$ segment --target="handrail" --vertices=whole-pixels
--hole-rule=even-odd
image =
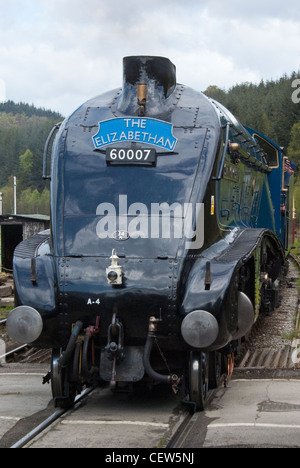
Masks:
[[[226,124],[226,131],[225,142],[223,151],[221,159],[217,177],[213,177],[213,180],[221,180],[225,162],[225,158],[228,147],[229,137],[229,130],[231,125],[228,121]]]
[[[250,154],[245,151],[241,146],[237,152],[243,160],[247,160],[251,165],[255,166],[261,170],[268,173],[272,171],[272,168],[260,161]],[[230,127],[238,131],[235,125],[227,121],[226,128],[226,134],[224,147],[217,176],[212,178],[214,180],[221,180],[223,172],[225,161],[226,153],[228,149],[229,139],[229,135]],[[251,148],[256,147],[252,145]],[[251,140],[245,140],[248,142]]]
[[[43,174],[42,176],[44,180],[51,179],[51,175],[46,175],[47,165],[47,155],[49,147],[50,142],[53,137],[54,133],[60,128],[62,122],[58,123],[52,128],[52,129],[46,141],[44,149],[43,158]]]

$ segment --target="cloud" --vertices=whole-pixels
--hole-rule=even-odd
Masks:
[[[266,18],[279,18],[282,20],[291,19],[295,19],[295,16],[299,10],[299,4],[298,0],[289,0],[288,2],[284,2],[281,0],[243,0],[245,1],[237,0],[229,0],[224,3],[219,0],[201,0],[201,4],[209,11],[211,17],[227,19],[239,19],[246,23],[249,23],[254,20],[260,23],[264,22]]]
[[[0,80],[0,102],[4,102],[6,99],[6,90],[5,81],[1,79]]]
[[[149,3],[145,0],[89,0],[85,2],[81,0],[15,0],[9,3],[5,0],[0,0],[1,15],[0,22],[0,79],[6,81],[6,97],[18,101],[23,101],[62,112],[67,115],[86,100],[107,90],[122,86],[122,58],[127,55],[159,55],[169,57],[177,68],[178,81],[200,90],[214,84],[222,88],[227,88],[241,82],[277,78],[300,68],[300,57],[299,48],[300,36],[298,0],[290,0],[284,3],[280,0],[226,0],[153,0]]]

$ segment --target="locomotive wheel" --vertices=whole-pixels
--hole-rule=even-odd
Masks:
[[[219,352],[214,351],[210,353],[209,354],[209,389],[213,389],[217,388],[222,374],[224,371],[224,360],[223,355]]]
[[[62,349],[52,349],[51,372],[51,385],[53,398],[56,406],[61,408],[66,409],[72,406],[74,402],[76,394],[76,385],[72,384],[69,380],[69,368],[62,368],[58,362],[59,359],[62,353]]]
[[[208,393],[209,375],[209,370],[208,353],[200,352],[190,352],[189,369],[189,379],[190,401],[194,403],[196,410],[200,411],[204,410],[205,402],[207,398]]]
[[[94,359],[93,354],[94,356],[94,345],[92,336],[86,335],[83,346],[83,355],[82,359],[83,375],[85,381],[87,385],[91,384],[92,379],[95,368],[94,370],[94,365],[93,363]]]

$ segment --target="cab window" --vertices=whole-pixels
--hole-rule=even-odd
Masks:
[[[263,159],[266,161],[267,165],[274,168],[279,167],[279,163],[278,150],[270,143],[258,135],[254,133],[253,136],[258,144],[261,148],[263,151]]]

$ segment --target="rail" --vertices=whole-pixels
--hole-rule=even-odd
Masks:
[[[7,357],[20,351],[28,346],[28,344],[23,344],[25,345],[22,345],[16,348],[11,350],[4,354],[0,356],[0,360],[4,358],[8,358]]]
[[[290,253],[290,255],[297,264],[300,269],[300,258],[296,256],[295,255]]]
[[[63,415],[75,408],[76,405],[86,396],[95,389],[91,387],[86,389],[79,395],[75,399],[74,404],[71,408],[67,409],[61,409],[56,411],[49,417],[13,445],[9,448],[22,448],[28,444],[33,438],[37,436],[57,420]]]
[[[1,355],[0,356],[0,360],[5,358],[5,359],[9,356],[18,352],[27,347],[28,347],[28,344],[24,344],[22,345],[15,347],[17,348],[12,349],[5,353]],[[4,319],[0,320],[0,325],[5,325],[7,321],[7,319]]]

